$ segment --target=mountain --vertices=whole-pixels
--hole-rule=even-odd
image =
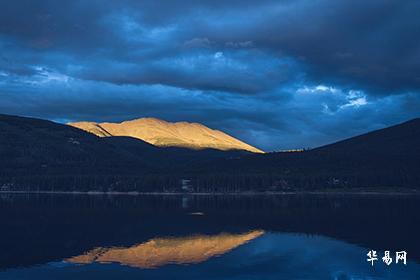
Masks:
[[[213,181],[223,179],[226,183],[242,190],[246,189],[277,190],[310,189],[369,187],[412,188],[420,189],[420,119],[418,118],[397,125],[371,132],[310,150],[299,152],[280,152],[261,155],[254,155],[232,160],[221,160],[210,165],[197,167],[197,184],[214,185]]]
[[[389,156],[406,158],[411,157],[418,158],[420,154],[420,118],[417,118],[383,129],[376,130],[371,132],[347,139],[315,149],[318,152],[327,151],[342,154],[347,154],[352,153],[354,156],[363,157],[367,155],[377,157],[385,155]]]
[[[45,120],[0,114],[0,190],[66,190],[75,191],[98,190],[116,190],[120,191],[129,190],[153,191],[159,189],[162,185],[171,186],[178,184],[180,171],[198,163],[203,164],[218,159],[240,157],[250,153],[242,150],[223,151],[212,149],[194,150],[183,148],[160,148],[136,138],[119,136],[103,138],[74,127]]]
[[[179,147],[158,147],[137,138],[126,136],[116,136],[100,137],[75,127],[38,119],[4,115],[0,115],[0,190],[96,191],[180,192],[223,192],[266,191],[323,190],[332,188],[339,190],[355,188],[367,189],[372,187],[393,189],[398,188],[420,189],[420,118],[397,125],[368,133],[315,149],[298,152],[254,153],[243,150],[231,150],[203,149],[197,150]]]
[[[26,186],[30,188],[53,188],[61,186],[82,189],[87,185],[92,186],[101,183],[98,176],[102,178],[131,173],[143,174],[155,169],[145,157],[126,152],[122,149],[105,141],[97,136],[79,129],[65,125],[39,119],[5,115],[0,115],[0,186]],[[149,152],[154,147],[147,143],[138,140],[138,148],[142,150],[141,154]]]
[[[258,153],[264,152],[235,138],[221,131],[212,129],[198,123],[180,122],[172,123],[154,118],[142,118],[137,120],[126,121],[119,123],[107,123],[81,122],[69,123],[69,125],[89,132],[101,137],[118,136],[127,136],[139,139],[159,147],[181,147],[195,149],[202,149],[209,148],[226,151],[227,150],[243,150]]]

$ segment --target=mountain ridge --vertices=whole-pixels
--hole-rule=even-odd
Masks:
[[[67,124],[94,134],[100,137],[121,136],[127,136],[136,138],[160,147],[179,147],[195,149],[203,149],[210,148],[224,151],[229,150],[243,150],[255,153],[264,153],[263,151],[248,144],[222,131],[210,128],[204,125],[199,123],[182,121],[178,122],[168,122],[160,119],[150,118],[142,118],[119,122],[120,123],[106,122],[99,123],[95,122],[72,122]]]
[[[357,136],[313,149],[300,152],[277,152],[260,154],[239,150],[222,151],[213,149],[196,150],[177,147],[158,147],[137,138],[126,136],[99,137],[92,133],[67,125],[39,119],[4,115],[0,115],[0,190],[27,191],[80,191],[199,192],[208,193],[223,192],[296,191],[361,188],[366,189],[376,188],[399,189],[420,189],[420,119],[415,119],[396,125]]]

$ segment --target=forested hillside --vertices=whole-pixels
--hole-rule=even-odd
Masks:
[[[42,120],[12,116],[0,115],[0,186],[2,190],[94,191],[185,192],[230,192],[253,191],[283,191],[364,188],[405,188],[420,189],[420,119],[416,119],[394,126],[307,151],[258,154],[238,150],[226,151],[207,149],[198,151],[184,148],[160,148],[131,137],[111,137],[101,138],[77,128]]]

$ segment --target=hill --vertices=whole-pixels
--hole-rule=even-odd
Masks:
[[[204,149],[209,148],[226,151],[227,150],[244,150],[256,153],[262,153],[264,152],[235,138],[221,131],[211,129],[201,124],[196,123],[182,122],[171,123],[154,118],[142,118],[137,120],[126,121],[119,123],[106,123],[84,122],[68,123],[70,125],[89,132],[101,137],[118,136],[127,136],[139,139],[159,147],[179,147],[195,149]]]
[[[371,132],[314,149],[300,152],[282,152],[248,156],[237,160],[223,160],[216,163],[212,166],[201,167],[196,170],[197,185],[213,186],[215,181],[222,181],[236,189],[292,190],[297,189],[316,189],[356,187],[392,187],[420,188],[420,119],[414,119],[404,123]]]
[[[77,128],[44,120],[0,114],[0,190],[63,190],[68,191],[105,190],[124,191],[128,190],[153,191],[159,188],[177,185],[180,180],[173,174],[178,174],[180,169],[198,163],[202,164],[217,159],[237,157],[250,153],[241,150],[225,151],[206,149],[197,151],[184,148],[160,148],[138,139],[130,137],[110,137],[102,138]]]
[[[4,115],[0,115],[0,187],[6,188],[16,186],[25,187],[33,189],[42,188],[70,188],[74,190],[84,189],[85,186],[99,185],[101,181],[97,178],[105,176],[121,175],[133,172],[143,174],[152,170],[152,166],[146,159],[133,154],[124,153],[121,149],[104,141],[99,137],[76,128],[44,120]],[[144,152],[149,149],[144,142],[143,147]]]
[[[215,149],[204,149],[196,150],[178,147],[158,147],[136,138],[125,136],[115,136],[101,137],[74,127],[43,120],[13,116],[0,115],[0,190],[99,191],[179,192],[223,192],[264,191],[337,190],[360,188],[385,188],[393,190],[403,188],[420,189],[420,120],[416,119],[391,127],[375,131],[314,149],[300,152],[253,153],[242,150],[223,151]]]
[[[348,154],[350,152],[359,156],[368,155],[373,155],[377,156],[386,155],[394,157],[402,156],[403,158],[408,157],[418,157],[420,154],[420,118],[416,118],[403,123],[357,136],[318,148],[316,151],[328,151],[343,154]]]

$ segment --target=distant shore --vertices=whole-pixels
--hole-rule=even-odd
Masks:
[[[349,190],[328,190],[306,191],[269,192],[271,191],[263,192],[139,192],[135,191],[123,192],[113,191],[109,192],[95,191],[89,191],[85,192],[81,191],[0,191],[0,194],[55,194],[78,195],[130,195],[134,196],[141,195],[166,195],[170,196],[175,195],[204,195],[202,196],[210,195],[229,195],[252,196],[257,195],[259,196],[264,195],[268,196],[273,195],[420,195],[420,191],[415,189],[394,190],[386,190],[380,189],[364,190],[356,189],[352,190],[348,189]]]

